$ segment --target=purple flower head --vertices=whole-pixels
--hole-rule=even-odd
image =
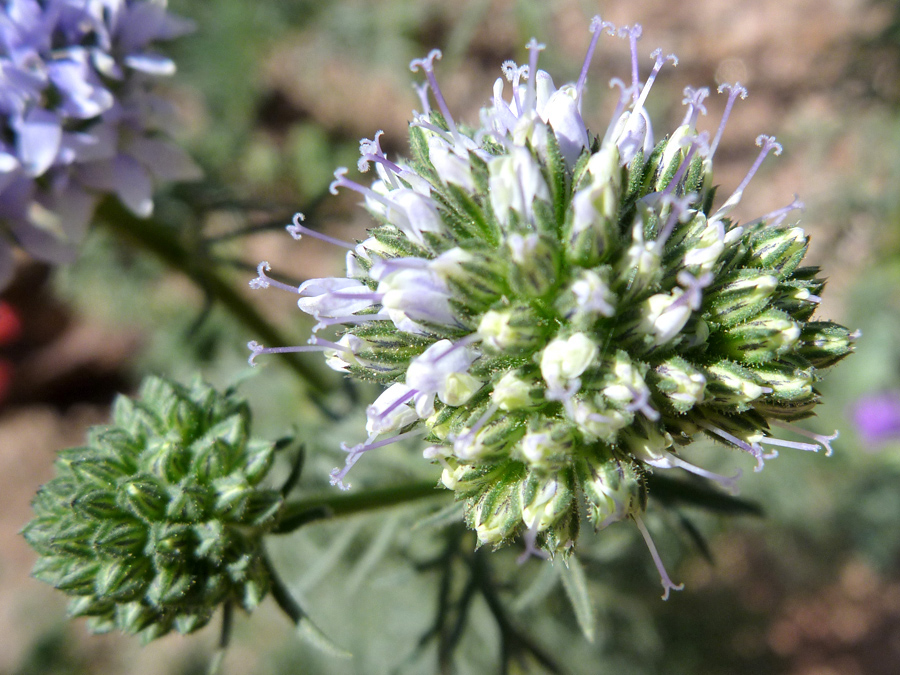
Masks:
[[[900,391],[892,390],[878,393],[864,395],[858,399],[852,408],[852,418],[858,434],[865,445],[874,446],[883,444],[890,441],[900,439]]]
[[[102,195],[113,194],[135,214],[146,218],[152,211],[153,184],[161,180],[187,180],[198,177],[199,169],[184,152],[165,139],[170,106],[151,92],[153,79],[176,72],[174,62],[154,50],[156,42],[169,40],[193,30],[193,23],[168,14],[165,0],[8,0],[0,17],[0,283],[1,289],[12,275],[12,246],[16,243],[37,259],[54,264],[71,259]]]

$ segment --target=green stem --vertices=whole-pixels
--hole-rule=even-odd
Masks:
[[[152,219],[141,219],[133,215],[114,200],[108,198],[99,211],[99,221],[106,225],[115,235],[153,254],[167,265],[183,273],[207,293],[218,301],[240,322],[267,346],[272,347],[290,346],[291,342],[287,340],[202,256],[193,253],[182,244],[170,228]],[[318,369],[312,367],[291,352],[278,355],[312,391],[321,393],[329,389],[328,380]]]
[[[393,487],[366,491],[354,494],[334,493],[292,501],[285,504],[277,525],[271,530],[271,534],[287,534],[312,521],[353,515],[412,502],[422,499],[446,496],[450,493],[436,487],[433,481],[403,484]]]

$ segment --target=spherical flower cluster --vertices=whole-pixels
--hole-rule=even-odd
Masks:
[[[635,519],[660,568],[666,593],[672,588],[640,517],[647,501],[646,476],[651,470],[681,468],[733,488],[734,480],[689,464],[679,452],[701,434],[751,454],[760,469],[774,453],[763,446],[830,450],[830,437],[811,435],[812,443],[773,438],[772,426],[810,436],[787,423],[810,416],[819,398],[815,385],[823,370],[850,353],[855,335],[837,324],[812,319],[823,285],[816,268],[800,266],[809,240],[801,228],[783,222],[798,202],[741,226],[728,217],[766,155],[781,149],[772,137],[757,138],[761,151],[745,178],[721,206],[714,207],[713,159],[733,103],[747,93],[737,84],[720,87],[727,97],[726,112],[712,139],[696,128],[709,90],[686,88],[684,121],[665,139],[655,142],[645,103],[660,69],[676,57],[654,51],[652,71],[640,82],[637,49],[641,26],[616,28],[596,17],[591,25],[593,39],[578,82],[559,87],[536,65],[543,46],[531,41],[527,66],[505,63],[476,129],[453,120],[432,70],[438,51],[410,66],[425,73],[428,84],[420,90],[422,110],[410,125],[411,160],[391,160],[380,150],[379,137],[361,142],[361,171],[374,164],[379,177],[369,188],[352,181],[339,169],[332,187],[358,191],[378,223],[365,241],[348,247],[346,277],[309,280],[296,288],[272,280],[262,262],[254,287],[278,286],[299,294],[299,307],[319,320],[310,346],[293,350],[322,349],[333,368],[388,387],[367,410],[367,441],[346,449],[346,465],[332,475],[341,487],[348,470],[370,450],[408,437],[424,437],[425,457],[444,466],[441,482],[465,502],[466,518],[482,544],[502,545],[523,532],[529,552],[569,553],[576,541],[583,512],[597,529],[626,518]],[[596,42],[603,32],[626,38],[632,48],[632,81],[611,80],[620,93],[612,120],[599,135],[588,131],[580,114],[587,71]],[[288,232],[318,237],[297,218]],[[318,336],[332,327],[339,335],[329,341]],[[273,351],[251,342],[253,356]],[[438,108],[429,106],[428,87]]]
[[[165,0],[8,0],[0,19],[0,242],[0,289],[7,283],[12,273],[12,242],[16,242],[37,259],[55,264],[70,259],[92,216],[99,197],[111,193],[136,214],[145,217],[151,213],[153,180],[194,179],[200,171],[177,146],[163,140],[172,117],[169,103],[151,92],[156,78],[174,73],[175,63],[153,50],[153,43],[177,37],[192,30],[192,23],[168,14]]]
[[[40,555],[32,574],[73,597],[69,604],[70,616],[88,616],[90,630],[101,633],[115,628],[149,641],[173,630],[187,634],[207,625],[220,603],[235,603],[250,612],[268,592],[270,577],[262,555],[261,537],[271,528],[282,506],[281,493],[259,485],[272,465],[274,444],[249,439],[249,408],[231,393],[221,394],[197,381],[189,387],[150,377],[142,386],[139,401],[119,396],[114,407],[114,425],[91,429],[87,446],[63,451],[56,462],[57,476],[40,489],[33,503],[36,516],[24,529],[26,539]]]

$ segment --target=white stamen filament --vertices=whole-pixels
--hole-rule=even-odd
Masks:
[[[711,162],[723,134],[726,124],[735,101],[738,96],[745,100],[747,96],[747,90],[737,82],[733,85],[727,84],[720,85],[717,92],[721,93],[727,90],[729,95],[722,118],[710,148],[708,159]]]
[[[321,346],[317,345],[297,346],[292,346],[273,348],[266,348],[254,340],[247,343],[247,347],[252,353],[248,359],[249,366],[256,366],[255,357],[265,354],[271,354],[294,353],[320,351],[336,348],[349,351],[346,347],[332,343],[336,346]]]
[[[249,282],[250,287],[254,289],[264,289],[271,286],[297,294],[299,291],[298,287],[292,286],[278,281],[271,278],[266,275],[266,271],[271,270],[271,265],[266,261],[262,261],[257,267],[258,276]]]
[[[674,584],[671,580],[667,573],[650,534],[639,515],[633,514],[633,518],[649,550],[654,563],[661,578],[661,582],[664,589],[664,593],[662,597],[664,601],[668,599],[670,591],[673,590],[679,591],[684,589],[684,584]]]
[[[303,225],[301,221],[305,220],[304,214],[297,212],[293,218],[293,224],[285,227],[289,234],[296,240],[300,240],[304,234],[337,246],[351,250],[355,250],[355,245],[329,236],[311,229]]]
[[[362,456],[365,452],[404,440],[408,438],[422,436],[428,432],[424,429],[414,429],[377,442],[367,442],[348,448],[346,443],[341,443],[341,449],[348,453],[344,468],[335,468],[330,474],[330,481],[331,485],[336,486],[340,489],[345,491],[350,489],[351,485],[343,483],[343,480],[349,471]]]
[[[530,111],[534,110],[536,105],[536,93],[537,65],[539,52],[545,49],[545,45],[537,42],[533,37],[526,46],[529,51],[529,60],[528,81],[526,89],[526,99],[524,105],[524,110],[520,109],[518,114],[522,115],[525,110]]]
[[[833,450],[830,444],[831,441],[836,440],[839,436],[839,431],[837,430],[831,435],[817,434],[797,426],[777,420],[770,420],[770,424],[808,438],[813,440],[827,451],[824,456],[829,457],[833,454]]]
[[[461,142],[460,136],[455,123],[437,82],[436,78],[434,74],[433,65],[434,60],[442,57],[441,50],[434,49],[429,52],[428,56],[423,59],[414,59],[410,64],[410,70],[416,73],[421,66],[431,87],[431,90],[455,143],[458,144]]]
[[[705,117],[707,110],[703,102],[709,95],[709,90],[706,88],[695,89],[691,87],[685,87],[684,92],[684,98],[682,103],[689,106],[681,126],[686,126],[695,127],[697,121],[698,115],[702,113]]]
[[[592,35],[579,78],[576,85],[576,94],[579,112],[581,111],[582,95],[592,58],[601,33],[605,28],[608,35],[615,35],[616,30],[616,26],[610,22],[602,21],[600,15],[595,15],[591,21],[589,30]]]
[[[762,470],[764,465],[764,458],[761,446],[757,443],[750,444],[725,431],[706,422],[699,422],[699,426],[707,430],[723,439],[728,441],[739,448],[751,454],[757,461],[757,465],[754,470],[758,472]]]

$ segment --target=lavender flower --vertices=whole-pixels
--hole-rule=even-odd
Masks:
[[[865,446],[876,447],[892,440],[900,439],[900,392],[893,390],[861,396],[852,407],[852,418],[858,434]]]
[[[165,0],[8,0],[0,20],[0,273],[0,289],[12,275],[12,246],[15,242],[36,258],[53,264],[70,260],[102,195],[113,194],[135,214],[146,218],[151,212],[153,183],[158,180],[184,180],[198,177],[199,168],[176,146],[165,139],[172,118],[169,102],[153,93],[154,79],[176,72],[173,61],[154,51],[154,42],[173,39],[194,29],[192,23],[168,14]]]
[[[823,285],[816,268],[800,267],[809,239],[800,227],[783,224],[798,202],[740,226],[729,216],[766,156],[782,152],[774,137],[757,137],[760,152],[745,178],[718,208],[714,207],[713,159],[733,104],[747,93],[739,84],[722,86],[727,110],[712,139],[696,127],[708,89],[685,90],[685,121],[666,138],[656,143],[645,104],[657,75],[672,57],[652,52],[652,70],[641,83],[638,49],[641,26],[617,28],[595,17],[591,25],[593,39],[578,82],[559,87],[537,65],[542,45],[530,41],[528,66],[506,62],[476,129],[455,122],[433,73],[438,50],[410,65],[424,73],[438,109],[432,110],[425,94],[410,129],[412,160],[391,160],[380,151],[379,137],[361,142],[361,169],[374,164],[378,177],[370,188],[353,181],[339,168],[331,188],[358,191],[379,224],[357,245],[338,243],[348,249],[346,278],[312,280],[297,288],[270,280],[263,262],[252,287],[274,286],[299,294],[299,307],[319,320],[310,345],[290,351],[322,350],[332,367],[389,387],[368,409],[367,440],[344,447],[348,460],[331,477],[342,488],[348,472],[369,450],[418,436],[428,444],[424,457],[443,466],[442,484],[465,502],[466,519],[482,544],[501,545],[524,533],[526,552],[569,555],[574,548],[584,512],[597,530],[626,517],[636,522],[660,571],[666,595],[673,588],[641,517],[647,502],[646,475],[653,470],[686,470],[734,490],[736,477],[720,476],[685,461],[680,451],[701,434],[751,455],[758,470],[777,453],[764,445],[830,453],[832,436],[813,434],[789,423],[810,416],[819,398],[814,386],[824,370],[851,352],[856,334],[828,321],[812,321]],[[608,127],[598,135],[587,130],[580,114],[590,58],[601,32],[627,39],[632,53],[631,83],[612,79],[620,99]],[[295,238],[319,235],[303,226],[299,215],[289,230]],[[774,426],[813,442],[786,440],[773,435]],[[335,327],[340,337],[326,341],[318,335]],[[251,342],[253,357],[272,351]]]

